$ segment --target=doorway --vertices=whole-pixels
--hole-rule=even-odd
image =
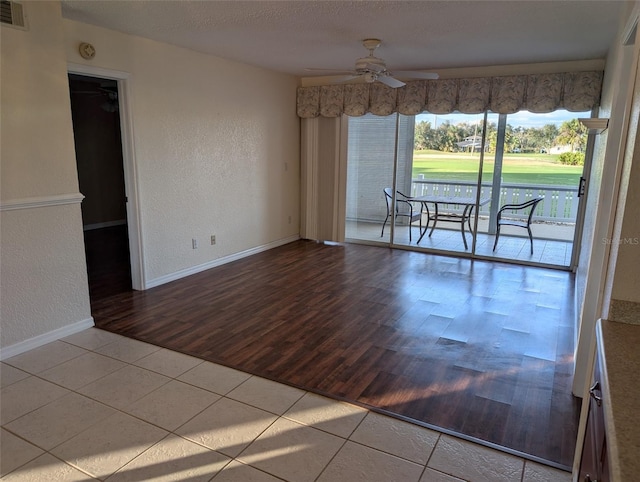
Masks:
[[[90,297],[92,307],[95,302],[132,289],[132,283],[126,196],[120,115],[118,82],[114,80],[69,73],[69,83],[76,158],[80,191],[85,197],[82,206],[82,214]]]

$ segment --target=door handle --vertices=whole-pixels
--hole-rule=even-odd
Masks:
[[[584,196],[586,189],[586,180],[584,177],[580,177],[579,183],[578,192],[577,196],[580,197]]]
[[[590,395],[595,401],[597,405],[597,406],[601,406],[602,400],[601,396],[596,394],[597,393],[595,392],[600,390],[600,382],[596,381],[591,387],[589,390]]]

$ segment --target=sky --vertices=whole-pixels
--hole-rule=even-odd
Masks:
[[[562,110],[558,110],[550,113],[540,114],[536,114],[526,111],[521,111],[507,116],[507,123],[514,127],[533,127],[538,128],[548,124],[554,124],[559,127],[564,121],[576,118],[590,117],[590,112],[579,113]],[[424,121],[431,122],[432,128],[435,128],[442,123],[448,120],[453,124],[464,122],[471,123],[483,120],[483,114],[475,114],[471,115],[465,114],[459,114],[437,115],[425,113],[416,116],[416,122]],[[488,118],[488,122],[494,122],[497,124],[498,118],[498,114],[489,113]]]

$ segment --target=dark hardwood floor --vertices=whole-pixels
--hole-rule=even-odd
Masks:
[[[573,274],[561,271],[461,259],[361,245],[328,245],[307,241],[299,241],[142,292],[129,291],[92,300],[92,311],[98,327],[322,394],[358,403],[370,408],[495,445],[566,469],[572,465],[581,401],[571,395],[573,352]]]

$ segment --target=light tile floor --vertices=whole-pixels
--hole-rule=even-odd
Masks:
[[[570,481],[570,474],[438,432],[182,354],[92,328],[1,362],[0,368],[2,429],[0,435],[0,476],[6,481],[156,481],[175,480],[228,482],[309,481],[335,482],[346,481],[492,481]]]

